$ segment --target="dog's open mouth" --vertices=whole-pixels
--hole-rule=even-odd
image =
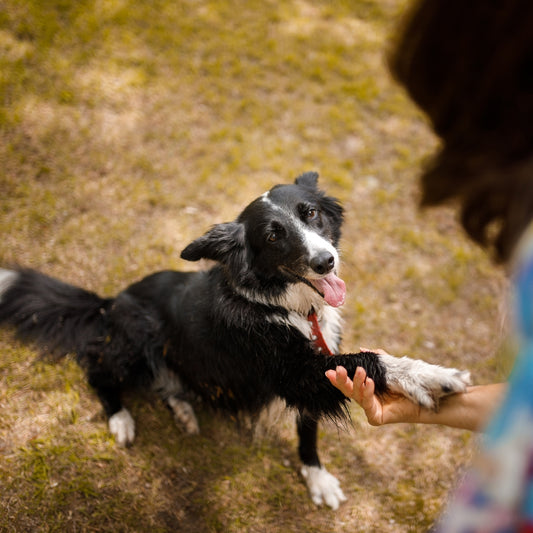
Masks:
[[[346,289],[344,281],[338,277],[332,272],[322,278],[314,279],[308,279],[285,267],[281,267],[282,271],[291,277],[307,285],[317,292],[327,303],[333,307],[339,307],[345,302]]]

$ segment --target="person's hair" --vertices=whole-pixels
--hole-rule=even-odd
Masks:
[[[422,0],[411,10],[389,56],[389,64],[394,77],[406,88],[410,96],[428,116],[434,130],[441,140],[441,146],[424,169],[421,179],[423,206],[440,204],[450,200],[457,200],[461,207],[461,223],[472,239],[493,251],[498,261],[508,260],[519,238],[533,217],[533,0]]]

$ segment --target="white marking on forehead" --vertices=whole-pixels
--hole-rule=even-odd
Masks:
[[[290,216],[291,215],[290,211],[284,209],[280,206],[272,201],[270,197],[270,191],[268,191],[264,193],[260,197],[264,203],[266,203],[273,209],[284,212]]]

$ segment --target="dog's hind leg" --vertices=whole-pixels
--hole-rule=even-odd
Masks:
[[[166,403],[172,412],[177,423],[187,434],[199,434],[199,425],[192,406],[189,402],[183,399],[184,392],[182,383],[177,375],[172,371],[166,367],[158,368],[152,387]]]
[[[95,386],[89,378],[89,381],[95,389],[106,414],[108,418],[108,426],[111,433],[115,438],[117,445],[124,447],[128,446],[132,444],[135,436],[135,423],[133,418],[128,410],[122,406],[120,395],[120,390],[114,387],[109,387]]]
[[[339,481],[322,466],[319,459],[317,449],[317,436],[318,424],[317,420],[304,412],[301,412],[297,421],[297,425],[299,440],[299,454],[303,464],[301,469],[301,473],[305,480],[312,500],[315,504],[319,505],[326,504],[334,510],[336,510],[342,502],[347,500],[340,486]]]
[[[187,434],[199,434],[199,427],[197,419],[192,406],[189,402],[183,400],[176,396],[170,396],[165,400],[172,411],[175,419],[179,426],[182,427]]]

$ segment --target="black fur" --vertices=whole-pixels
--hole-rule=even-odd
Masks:
[[[128,387],[150,384],[164,367],[176,374],[185,387],[216,408],[226,411],[256,413],[277,397],[299,411],[300,456],[305,465],[320,465],[316,449],[317,420],[322,416],[340,417],[344,416],[345,398],[324,376],[325,371],[342,364],[352,376],[359,365],[375,380],[377,393],[386,392],[385,368],[374,353],[343,354],[328,356],[318,352],[311,341],[288,321],[290,310],[280,304],[287,289],[296,285],[304,291],[310,289],[279,267],[283,266],[303,277],[311,262],[292,226],[286,222],[282,212],[260,198],[250,204],[234,222],[217,225],[182,251],[182,258],[194,261],[204,257],[219,262],[210,270],[198,272],[165,271],[153,274],[130,286],[115,298],[104,298],[28,269],[19,269],[17,279],[0,297],[0,323],[13,325],[19,338],[36,343],[41,350],[58,354],[73,353],[96,391],[109,417],[121,409],[121,391]],[[293,214],[306,227],[337,247],[340,236],[343,210],[338,202],[317,189],[317,174],[307,173],[297,179],[293,185],[276,186],[269,193],[270,202]],[[301,311],[304,318],[311,309]]]

